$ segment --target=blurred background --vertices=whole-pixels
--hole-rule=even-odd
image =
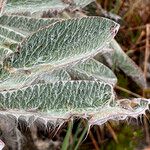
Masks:
[[[147,110],[146,116],[141,116],[136,119],[130,118],[124,121],[114,122],[109,121],[109,122],[102,126],[93,126],[89,128],[85,120],[77,118],[72,122],[68,122],[64,124],[60,129],[56,128],[52,130],[44,129],[41,122],[41,126],[36,128],[32,129],[32,133],[27,127],[26,129],[21,121],[18,127],[27,138],[24,142],[24,150],[37,150],[37,146],[41,150],[49,150],[53,149],[55,150],[59,149],[66,150],[66,149],[73,150],[150,150],[150,115]],[[122,98],[141,97],[150,98],[150,33],[150,0],[98,0],[91,3],[82,9],[70,10],[72,9],[67,9],[62,12],[58,12],[56,11],[43,14],[43,17],[59,17],[66,18],[82,16],[101,16],[106,17],[112,19],[117,22],[121,25],[119,32],[115,38],[118,42],[124,51],[143,71],[147,81],[148,85],[147,89],[142,89],[130,78],[120,70],[115,70],[115,73],[118,78],[118,83],[115,89],[118,98]],[[73,0],[62,0],[67,3],[71,3]],[[12,139],[8,139],[9,144],[11,144]],[[57,130],[57,134],[53,133]],[[6,146],[4,149],[8,149]]]

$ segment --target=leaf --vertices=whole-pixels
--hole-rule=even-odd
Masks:
[[[85,18],[72,19],[61,21],[40,30],[28,37],[23,41],[18,49],[18,51],[14,58],[12,66],[16,68],[20,68],[25,67],[31,70],[38,67],[44,69],[44,67],[59,66],[65,66],[74,62],[76,62],[82,59],[86,59],[93,56],[99,52],[103,53],[106,52],[102,50],[104,46],[111,41],[119,27],[119,25],[113,21],[105,18],[95,17],[83,17]]]
[[[9,49],[0,45],[0,64],[3,65],[3,62],[5,58],[9,56],[9,55],[13,53],[12,50]]]
[[[3,37],[1,41],[0,39],[0,43],[4,45],[1,45],[0,48],[0,55],[1,53],[0,60],[1,65],[0,78],[0,82],[4,82],[2,83],[0,83],[1,88],[0,89],[7,89],[17,88],[18,85],[18,88],[28,85],[30,83],[34,82],[34,77],[36,78],[39,76],[41,76],[41,74],[37,75],[33,74],[29,76],[28,73],[30,72],[24,73],[26,72],[21,72],[13,74],[10,73],[5,70],[4,69],[6,67],[4,64],[4,60],[7,60],[7,57],[9,61],[9,57],[11,53],[13,56],[13,51],[16,47],[17,44],[27,36],[33,32],[44,26],[44,27],[58,21],[58,19],[44,19],[42,18],[38,19],[29,17],[10,15],[12,16],[6,15],[2,15],[0,18],[0,37]],[[53,72],[51,75],[52,79],[51,82],[54,78],[54,76],[52,77]],[[10,68],[7,68],[7,70],[10,70]],[[4,66],[4,68],[3,69],[3,64]],[[62,75],[61,72],[60,75]],[[46,75],[45,73],[44,77]],[[8,64],[6,65],[9,66]],[[64,77],[63,75],[62,78]]]
[[[79,63],[77,64],[72,67],[69,67],[68,71],[74,79],[91,80],[101,80],[110,84],[115,85],[117,81],[117,79],[114,73],[106,66],[99,62],[94,59],[90,59],[85,61],[81,63]]]
[[[67,8],[71,8],[69,7],[76,9],[74,8],[82,7],[80,8],[84,7],[94,1],[94,0],[76,0],[71,1],[53,0],[23,0],[25,1],[19,0],[7,0],[7,1],[6,5],[1,13],[14,14],[30,14],[32,15],[36,13],[48,11],[55,11],[59,12],[62,11]]]
[[[147,86],[146,80],[142,71],[133,61],[133,60],[128,57],[121,48],[118,43],[114,40],[112,40],[110,44],[110,46],[113,50],[113,53],[104,55],[104,56],[108,62],[109,60],[111,64],[116,67],[120,69],[127,75],[131,77],[137,84],[138,85],[142,88],[146,88]]]
[[[81,114],[79,115],[86,113],[87,115],[98,111],[102,108],[110,104],[114,99],[113,87],[110,85],[104,82],[96,81],[58,81],[58,82],[46,84],[39,84],[28,87],[22,89],[3,92],[0,92],[0,108],[1,110],[6,109],[7,111],[6,113],[12,110],[14,110],[15,114],[15,110],[19,110],[21,112],[27,111],[27,113],[33,111],[37,112],[37,115],[40,116],[45,114],[45,118],[46,116],[49,118],[47,115],[61,116],[61,117],[66,116],[70,111],[71,115],[76,114]]]
[[[16,89],[26,86],[31,85],[31,83],[34,83],[34,78],[35,78],[44,72],[48,71],[49,72],[58,68],[62,68],[62,66],[65,66],[71,63],[79,61],[81,59],[92,56],[100,50],[100,48],[104,47],[106,43],[110,41],[113,38],[115,30],[118,29],[118,24],[108,19],[95,17],[95,18],[72,19],[56,23],[53,25],[42,29],[34,33],[21,43],[20,50],[12,54],[14,56],[13,61],[12,67],[11,69],[10,64],[7,64],[7,58],[5,61],[4,66],[8,71],[8,73],[2,71],[0,77],[1,75],[1,82],[5,81],[4,83],[0,83],[1,90]],[[31,68],[27,67],[28,62]],[[9,62],[11,59],[11,55],[9,59]],[[81,28],[83,30],[81,33]],[[112,29],[113,26],[114,32]],[[91,28],[88,27],[91,26]]]
[[[136,120],[139,116],[146,115],[146,110],[149,110],[150,100],[150,99],[139,98],[135,98],[130,100],[126,99],[118,100],[117,105],[116,105],[112,107],[107,106],[107,107],[102,108],[98,113],[93,115],[93,117],[89,120],[89,124],[92,125],[101,125],[108,121],[109,120],[114,120],[118,121],[119,120],[123,120],[127,119],[131,117],[132,118],[136,118]]]
[[[24,37],[24,35],[16,31],[14,31],[11,29],[5,26],[1,26],[0,24],[0,34],[1,38],[5,37],[7,41],[8,40],[9,42],[9,39],[15,42],[21,42]],[[4,41],[0,41],[1,42],[2,42]]]
[[[16,16],[14,15],[10,16],[6,15],[2,15],[1,17],[0,15],[0,44],[2,44],[8,46],[16,44],[16,45],[20,42],[27,36],[31,34],[33,32],[43,27],[51,24],[58,21],[58,19],[39,19],[27,17],[21,16]]]
[[[128,117],[132,117],[136,118],[141,115],[144,115],[149,108],[150,100],[142,98],[137,98],[130,100],[125,99],[115,102],[114,99],[113,88],[108,84],[103,82],[95,81],[60,81],[48,84],[36,85],[24,88],[24,89],[8,91],[4,92],[0,92],[0,115],[6,115],[12,113],[15,117],[19,118],[24,116],[29,119],[32,115],[36,118],[31,120],[34,121],[37,118],[41,118],[46,123],[51,120],[54,124],[59,119],[68,119],[73,116],[86,117],[89,121],[89,125],[101,125],[110,120],[117,120],[115,121],[127,119]],[[61,125],[62,121],[58,124]]]
[[[92,2],[96,1],[94,0],[74,0],[74,2],[76,5],[77,6],[83,8],[88,5]]]
[[[0,76],[0,80],[2,80],[6,77],[10,79],[13,79],[11,78],[15,76],[15,78],[13,81],[18,79],[18,81],[22,81],[19,78],[20,74],[17,78],[17,74],[9,76],[11,74],[8,72],[6,72],[2,66],[3,66],[3,61],[13,53],[12,51],[14,51],[21,40],[32,33],[41,28],[51,24],[61,19],[48,18],[50,19],[38,18],[34,18],[22,16],[8,15],[3,15],[1,16],[0,17],[0,43],[4,45],[0,45],[0,55],[1,53],[0,59],[1,67]],[[23,79],[26,80],[26,74],[21,74],[21,78],[25,78]],[[15,85],[16,83],[16,82],[12,84],[11,85]],[[8,81],[7,79],[7,83],[9,83],[10,80]],[[20,83],[21,85],[24,83]],[[5,81],[4,85],[6,83]],[[13,86],[9,87],[12,88],[12,87]],[[12,83],[12,81],[10,82]],[[11,84],[7,84],[9,85]],[[22,77],[23,76],[25,77]]]
[[[0,18],[0,25],[8,27],[13,30],[17,32],[17,31],[21,33],[25,36],[26,36],[39,29],[43,27],[47,26],[56,22],[62,19],[51,18],[45,19],[47,18],[35,18],[22,16],[14,15],[2,15]]]
[[[17,0],[8,0],[3,13],[11,14],[24,13],[30,13],[32,14],[38,12],[53,10],[62,10],[68,7],[69,5],[64,3],[60,0],[35,0],[37,1],[33,0],[23,0],[25,1],[20,0],[16,1]]]
[[[8,77],[5,76],[5,80],[4,77],[0,84],[0,91],[12,90],[20,89],[24,87],[30,86],[36,84],[47,83],[61,81],[61,80],[66,81],[72,80],[71,79],[69,75],[66,71],[61,69],[62,70],[57,70],[46,72],[31,74],[30,72],[26,71],[14,73],[7,75]]]

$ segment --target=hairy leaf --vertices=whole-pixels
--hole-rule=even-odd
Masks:
[[[126,55],[117,42],[113,39],[110,44],[110,46],[113,50],[113,53],[108,54],[104,55],[104,56],[108,62],[112,64],[111,65],[119,68],[127,75],[131,77],[141,88],[145,88],[147,86],[146,84],[146,80],[142,71],[132,60],[133,59],[131,59]]]
[[[73,19],[55,23],[55,24],[46,27],[36,32],[30,36],[25,39],[21,44],[19,51],[14,53],[12,68],[11,68],[9,63],[7,64],[11,59],[11,57],[5,60],[4,67],[8,70],[8,74],[3,68],[0,75],[1,81],[0,87],[1,85],[1,90],[16,89],[26,86],[31,85],[37,77],[47,71],[49,72],[65,65],[75,62],[79,61],[84,58],[84,59],[92,56],[99,51],[112,39],[115,34],[115,32],[118,28],[118,24],[110,20],[102,18],[95,17],[93,18]],[[5,18],[5,23],[9,24],[9,20],[8,23]],[[91,26],[91,28],[88,27]],[[20,27],[21,29],[21,24]]]
[[[106,66],[99,62],[94,59],[91,59],[87,60],[81,63],[79,63],[75,65],[71,68],[69,67],[68,71],[74,79],[91,80],[101,80],[109,83],[113,85],[115,85],[117,81],[117,79],[114,73]]]
[[[59,19],[37,19],[28,17],[18,16],[10,16],[4,15],[0,17],[0,44],[1,44],[6,47],[14,51],[19,43],[27,36],[33,32],[44,26],[49,25],[57,21]]]
[[[61,69],[62,70],[57,70],[46,72],[44,72],[32,74],[30,72],[26,71],[19,72],[10,74],[6,76],[1,79],[2,80],[0,84],[0,91],[19,89],[25,87],[36,84],[45,83],[47,83],[59,81],[63,80],[63,81],[67,80],[66,81],[72,80],[71,79],[69,75],[66,71]]]
[[[83,8],[92,2],[96,0],[73,0],[76,5],[77,6]]]
[[[25,39],[21,44],[17,53],[14,58],[13,63],[13,67],[18,68],[25,67],[29,69],[34,68],[41,67],[42,65],[42,68],[47,67],[50,65],[61,65],[61,66],[75,62],[76,62],[82,59],[86,59],[93,56],[98,52],[105,53],[102,49],[107,43],[109,43],[116,33],[118,29],[119,25],[111,20],[105,18],[93,17],[85,17],[80,19],[71,19],[62,21],[41,29]]]
[[[149,110],[150,100],[150,99],[139,98],[135,98],[130,100],[126,99],[123,99],[118,101],[118,105],[116,105],[112,107],[107,106],[107,107],[101,109],[98,113],[93,115],[93,117],[89,120],[89,124],[92,125],[96,124],[97,125],[101,125],[108,121],[109,120],[116,120],[116,121],[120,120],[124,120],[130,118],[128,117],[136,118],[136,119],[140,116],[145,115],[147,110]]]
[[[57,0],[25,0],[7,0],[6,6],[2,9],[3,13],[14,14],[20,14],[24,13],[29,15],[30,13],[31,15],[39,12],[55,11],[59,11],[58,12],[70,7],[73,8],[84,7],[94,1],[95,0],[73,0],[69,1]]]
[[[42,112],[47,114],[56,113],[56,115],[65,115],[70,112],[72,114],[76,114],[91,113],[96,112],[105,106],[110,105],[110,104],[114,99],[114,95],[112,86],[104,82],[96,81],[58,81],[58,82],[46,84],[39,84],[21,89],[17,90],[8,91],[4,92],[0,92],[0,106],[1,110],[6,109],[8,110],[12,109],[21,111],[25,111],[36,110],[36,112]]]
[[[16,75],[12,75],[8,77],[7,76],[10,74],[4,70],[3,65],[3,61],[10,55],[10,51],[12,53],[17,46],[20,41],[21,43],[21,40],[33,32],[34,32],[39,29],[46,26],[58,21],[58,19],[54,19],[50,18],[49,19],[39,18],[34,18],[22,16],[8,15],[4,15],[0,16],[0,43],[3,45],[0,45],[0,55],[1,53],[0,59],[1,67],[0,76],[0,80],[4,79],[4,77],[11,79],[15,76],[15,81],[17,76],[18,81],[21,81],[21,79],[19,79],[20,73]],[[24,76],[25,79],[28,78],[26,74],[23,75],[21,72],[21,76]],[[16,81],[14,84],[11,85],[15,85]],[[20,83],[21,85],[24,83]],[[7,71],[9,69],[8,67]],[[9,83],[8,85],[10,85]]]
[[[24,35],[7,27],[5,26],[1,26],[0,24],[0,36],[2,37],[6,37],[6,41],[8,39],[9,41],[9,39],[17,42],[21,42],[24,37]]]
[[[2,15],[1,17],[0,15],[0,44],[2,44],[12,49],[17,48],[16,47],[16,45],[20,42],[27,36],[33,32],[39,29],[40,28],[44,27],[53,23],[59,20],[57,19],[42,19],[44,18],[39,19],[27,17],[21,16],[13,16],[15,15],[10,16],[6,15]],[[13,47],[14,45],[14,48]]]
[[[45,11],[52,10],[62,10],[68,7],[69,5],[64,3],[60,0],[35,0],[37,1],[33,0],[17,0],[19,1],[13,0],[7,0],[7,1],[6,5],[4,9],[4,13],[12,14],[23,13],[29,13],[33,14],[33,13]]]
[[[13,54],[12,50],[11,50],[6,47],[0,45],[0,64],[3,65],[3,63],[4,59],[10,55],[12,52]]]
[[[12,15],[2,15],[0,18],[0,25],[3,25],[1,26],[7,27],[13,30],[15,31],[13,32],[17,32],[17,31],[21,33],[25,36],[29,35],[30,34],[32,33],[30,32],[34,32],[39,29],[46,26],[56,22],[62,19],[48,18],[49,19],[43,18],[35,18],[22,16]]]

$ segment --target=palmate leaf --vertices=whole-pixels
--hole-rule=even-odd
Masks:
[[[117,42],[113,39],[110,44],[110,48],[114,49],[113,50],[113,53],[110,53],[103,56],[107,59],[105,60],[108,61],[112,64],[111,65],[116,67],[117,68],[121,69],[126,75],[131,77],[137,84],[138,85],[142,88],[145,88],[147,85],[146,80],[142,71],[132,60],[133,59],[131,59],[126,55]]]
[[[46,116],[49,115],[53,114],[57,115],[54,117],[61,115],[61,117],[65,116],[69,113],[71,113],[71,115],[76,114],[82,114],[86,113],[87,115],[96,112],[105,106],[109,105],[113,102],[114,98],[113,87],[110,85],[104,82],[96,81],[58,81],[58,82],[46,84],[39,84],[31,86],[21,89],[17,90],[13,90],[4,92],[0,92],[0,106],[1,110],[5,109],[8,110],[25,111],[36,110],[36,114],[42,115],[42,111]]]
[[[67,71],[68,71],[71,76],[75,79],[85,80],[89,79],[87,80],[100,80],[104,81],[113,85],[115,85],[117,81],[117,79],[114,73],[106,66],[94,59],[91,59],[87,60],[81,63],[77,64],[72,67],[69,67]]]

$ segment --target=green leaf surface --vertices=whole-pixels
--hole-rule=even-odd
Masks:
[[[40,30],[28,37],[23,41],[18,49],[19,54],[15,55],[12,66],[16,68],[20,68],[25,67],[29,69],[40,67],[44,68],[45,66],[48,67],[49,65],[62,66],[76,62],[82,59],[86,59],[93,56],[99,52],[104,53],[103,49],[112,39],[115,35],[119,27],[119,25],[113,21],[105,18],[95,17],[83,17],[85,18],[72,19],[61,21]]]
[[[116,120],[116,121],[120,120],[124,120],[129,118],[129,117],[138,119],[139,116],[145,115],[147,110],[149,110],[150,100],[150,99],[139,98],[135,98],[130,100],[128,99],[122,99],[117,101],[118,104],[112,107],[106,106],[108,107],[102,108],[99,112],[94,114],[92,118],[89,120],[89,124],[92,125],[101,125],[108,121],[109,120]]]
[[[9,42],[9,39],[17,43],[17,42],[21,42],[25,36],[22,34],[9,28],[5,26],[0,25],[0,36],[1,38],[5,37],[7,41],[8,40]],[[0,43],[2,42],[6,42],[2,40],[1,39]]]
[[[7,75],[7,78],[5,75],[5,79],[3,76],[3,79],[0,84],[0,91],[13,90],[17,89],[21,89],[21,88],[37,84],[46,83],[61,81],[67,81],[71,80],[70,76],[66,71],[61,69],[62,70],[57,70],[46,72],[44,72],[32,74],[28,71],[22,71],[15,73],[14,73]]]
[[[95,0],[75,0],[71,1],[55,0],[23,0],[7,0],[7,2],[4,8],[3,8],[1,13],[14,14],[26,14],[30,15],[41,12],[54,11],[58,11],[56,12],[62,11],[67,8],[75,8],[73,9],[80,7],[78,8],[82,8],[94,1]]]
[[[87,60],[81,63],[79,63],[68,69],[69,74],[71,74],[71,75],[74,79],[89,80],[101,80],[105,82],[109,83],[113,85],[115,85],[117,81],[117,79],[114,73],[106,66],[94,59],[91,59]]]
[[[40,28],[44,27],[58,21],[58,19],[54,19],[50,18],[50,19],[39,18],[39,19],[27,17],[21,16],[17,16],[13,15],[11,16],[7,15],[4,15],[0,16],[0,44],[2,44],[8,46],[10,49],[10,45],[12,45],[16,44],[16,45],[22,41],[25,37],[29,35],[33,32],[34,32]]]
[[[3,68],[0,75],[1,81],[0,85],[2,90],[15,89],[28,86],[35,82],[33,81],[44,72],[50,72],[57,69],[77,61],[91,57],[96,53],[100,51],[103,53],[102,49],[113,37],[115,32],[118,28],[118,24],[108,19],[96,17],[89,17],[91,18],[73,19],[67,20],[56,23],[50,26],[43,28],[29,36],[22,42],[20,47],[18,51],[12,54],[8,62],[13,58],[12,68],[8,68],[8,74]],[[36,24],[33,28],[23,23],[22,23],[17,27],[22,28],[23,25],[29,29],[27,30],[32,30],[36,28]],[[9,22],[12,20],[10,16],[8,20],[4,18],[5,23],[9,25]],[[17,23],[18,19],[26,19],[26,17],[21,17],[14,16]],[[6,58],[4,66],[11,66],[7,62]],[[7,18],[8,16],[4,16],[2,17]],[[12,28],[12,23],[10,25]]]
[[[28,36],[39,29],[54,23],[61,20],[62,19],[48,18],[50,19],[42,18],[35,18],[22,16],[12,15],[4,15],[0,16],[0,41],[1,45],[4,45],[1,47],[5,47],[4,46],[12,50],[14,50],[18,44],[19,43],[26,37]]]
[[[7,77],[7,81],[3,84],[5,85],[5,83],[9,83],[10,79],[12,79],[11,84],[15,86],[14,89],[17,85],[16,82],[13,83],[14,80],[16,81],[18,79],[18,81],[23,81],[22,78],[23,78],[25,82],[29,77],[25,74],[20,73],[18,74],[12,75],[8,72],[1,66],[3,66],[3,62],[6,58],[11,55],[13,50],[14,51],[19,43],[26,37],[32,33],[36,31],[41,28],[54,23],[55,22],[56,22],[61,19],[48,18],[50,19],[38,18],[34,18],[22,16],[10,15],[4,15],[0,16],[0,44],[1,42],[0,49],[0,64],[1,62],[0,80],[2,80],[6,77]],[[12,87],[10,84],[7,85],[10,86],[11,89]],[[23,85],[23,83],[19,83],[22,85]],[[13,80],[12,78],[13,76],[14,78]],[[19,79],[20,76],[21,79]],[[9,82],[8,80],[9,77]]]
[[[146,88],[147,86],[146,80],[142,71],[134,62],[130,57],[125,54],[125,53],[116,41],[113,39],[110,44],[110,48],[114,49],[113,50],[113,53],[108,54],[104,55],[104,56],[108,62],[110,62],[112,66],[116,66],[114,67],[121,69],[125,74],[133,79],[137,84],[138,85],[142,88]]]
[[[3,92],[0,92],[0,106],[1,110],[6,109],[10,110],[12,109],[22,111],[35,110],[40,113],[41,112],[45,113],[50,114],[53,112],[57,114],[65,115],[70,112],[72,113],[70,114],[78,113],[76,114],[87,113],[91,113],[96,112],[105,106],[110,105],[111,101],[112,103],[114,99],[113,87],[110,85],[104,82],[96,81],[58,81],[58,82],[46,84],[40,84],[28,87],[22,89]]]
[[[4,11],[3,13],[13,14],[22,13],[30,13],[32,14],[38,12],[53,10],[62,10],[68,7],[69,5],[64,3],[60,0],[35,0],[37,1],[33,0],[8,0],[5,7],[3,11]]]
[[[74,0],[75,5],[78,7],[84,8],[86,6],[92,2],[96,1],[94,0]]]
[[[0,64],[3,65],[3,62],[5,58],[9,56],[9,55],[13,53],[12,50],[11,50],[8,48],[0,45]]]
[[[0,17],[0,25],[4,27],[6,27],[17,32],[17,31],[25,36],[26,36],[39,29],[43,27],[47,26],[60,20],[62,19],[51,18],[45,19],[47,18],[35,18],[22,16],[12,15],[3,15],[1,16]]]

